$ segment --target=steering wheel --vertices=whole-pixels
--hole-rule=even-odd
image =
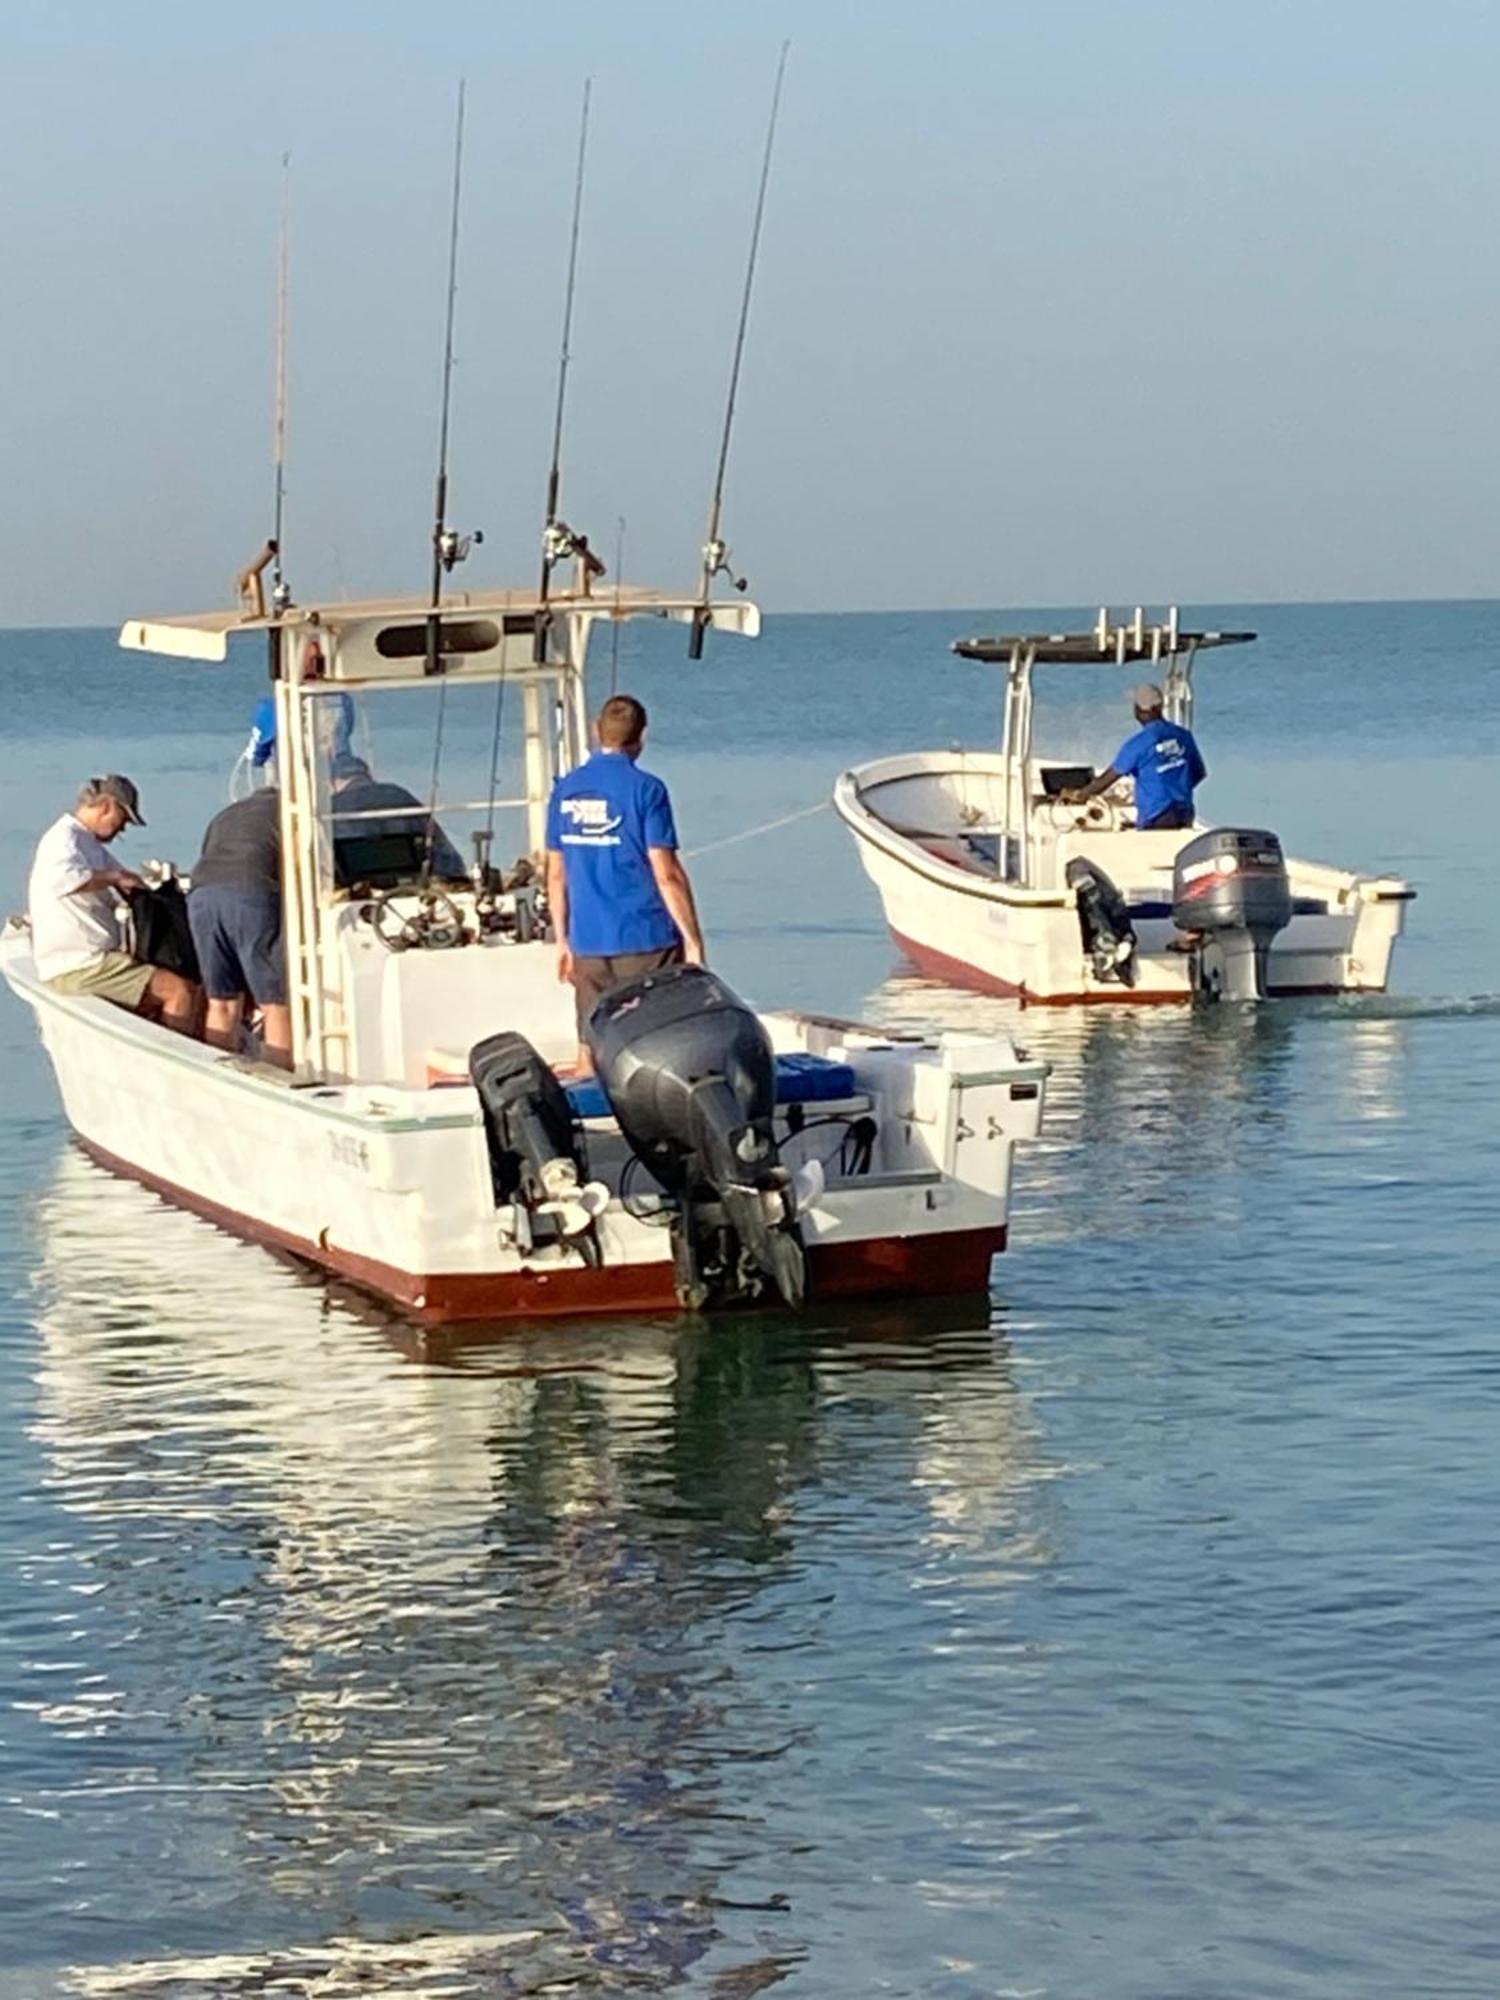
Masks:
[[[1051,823],[1059,831],[1120,831],[1122,821],[1120,805],[1111,792],[1094,797],[1082,803],[1070,803],[1058,798],[1048,801]]]
[[[365,914],[380,942],[390,951],[414,949],[450,949],[464,944],[467,935],[462,912],[450,896],[442,890],[430,888],[422,892],[418,910],[404,915],[395,908],[393,897],[410,891],[385,890],[373,892],[366,906]]]

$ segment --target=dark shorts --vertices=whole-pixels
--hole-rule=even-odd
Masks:
[[[279,895],[263,890],[207,885],[191,892],[188,899],[188,916],[201,969],[204,989],[210,999],[227,1002],[247,994],[259,1005],[285,1005],[287,990]]]
[[[1139,830],[1185,829],[1192,826],[1194,822],[1194,808],[1190,805],[1176,805],[1167,808]]]
[[[610,991],[639,977],[684,962],[683,948],[680,942],[658,951],[601,957],[575,956],[573,962],[573,979],[580,1037],[595,1006]]]

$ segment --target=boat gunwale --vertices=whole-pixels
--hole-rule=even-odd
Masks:
[[[870,767],[856,767],[841,774],[836,783],[832,801],[835,811],[858,838],[865,839],[895,860],[943,887],[976,899],[1015,907],[1065,909],[1073,907],[1076,900],[1070,891],[1031,889],[994,879],[989,881],[925,851],[914,837],[897,833],[864,802],[857,779],[857,770]]]
[[[421,1095],[408,1085],[302,1079],[268,1065],[262,1070],[249,1070],[241,1058],[192,1039],[94,996],[60,994],[36,976],[28,951],[17,950],[15,940],[0,940],[0,971],[18,999],[38,1010],[47,1006],[99,1033],[161,1059],[190,1068],[231,1088],[248,1091],[315,1114],[322,1120],[354,1126],[369,1134],[404,1134],[479,1127],[483,1119],[475,1092],[471,1109],[430,1116],[394,1115],[370,1109],[362,1111],[331,1103],[328,1095],[386,1090],[412,1096]],[[451,1099],[458,1094],[451,1088],[443,1093]]]
[[[904,865],[944,887],[972,897],[1017,908],[1068,908],[1076,906],[1072,892],[986,879],[928,852],[915,835],[901,832],[883,820],[865,795],[880,785],[971,771],[974,760],[987,759],[1002,765],[1002,751],[957,748],[906,752],[846,768],[836,782],[831,801],[835,811],[853,833]],[[1391,874],[1369,875],[1328,862],[1288,854],[1287,867],[1337,891],[1343,901],[1373,903],[1415,901],[1419,893],[1406,878]],[[1196,820],[1186,835],[1212,830],[1213,823]],[[884,767],[905,765],[911,768],[890,770],[872,783],[868,775]],[[1039,765],[1066,768],[1066,759],[1041,759]],[[952,759],[952,765],[934,765],[927,760]],[[956,838],[964,829],[954,828]]]

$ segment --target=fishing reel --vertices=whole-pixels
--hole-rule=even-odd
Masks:
[[[564,520],[556,519],[548,522],[543,534],[543,555],[545,564],[549,570],[565,559],[576,558],[582,562],[589,578],[597,578],[606,575],[606,565],[592,549],[586,534],[573,530]]]
[[[573,529],[563,520],[554,517],[547,522],[543,536],[543,568],[542,601],[534,619],[533,660],[538,665],[546,662],[548,637],[553,616],[545,606],[550,574],[558,563],[575,557],[581,565],[580,592],[586,596],[593,580],[606,574],[606,565],[593,551],[586,535]]]
[[[746,590],[748,579],[734,574],[729,563],[730,547],[720,538],[714,535],[703,545],[702,600],[692,613],[688,652],[690,659],[696,661],[702,659],[705,634],[712,622],[709,598],[713,579],[720,574],[727,576],[733,588],[740,593]]]
[[[488,831],[477,831],[472,835],[476,858],[470,875],[474,885],[474,914],[480,938],[503,938],[520,944],[532,941],[545,926],[535,868],[529,857],[521,856],[508,871],[493,867],[489,859],[492,836]]]
[[[706,586],[711,583],[713,578],[721,574],[726,575],[734,589],[742,594],[748,587],[748,578],[734,574],[729,564],[730,548],[721,538],[713,538],[705,544],[702,551],[704,581]]]
[[[481,545],[484,539],[483,530],[477,529],[468,534],[462,534],[455,529],[442,528],[434,535],[434,549],[445,573],[451,573],[457,565],[467,559],[472,547]]]

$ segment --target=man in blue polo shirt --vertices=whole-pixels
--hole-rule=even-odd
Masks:
[[[673,963],[702,964],[705,950],[691,886],[681,861],[667,786],[638,766],[647,727],[646,710],[633,696],[615,695],[605,702],[594,724],[598,747],[584,764],[556,781],[548,813],[547,898],[560,949],[559,978],[574,985],[580,1034],[596,1003],[613,987]],[[588,1051],[580,1046],[579,1067],[589,1067]]]
[[[1138,728],[1115,755],[1110,766],[1084,787],[1061,794],[1067,803],[1081,803],[1104,792],[1126,776],[1134,780],[1137,830],[1186,829],[1194,823],[1193,792],[1208,773],[1194,736],[1185,726],[1164,720],[1162,690],[1147,682],[1130,691]]]

